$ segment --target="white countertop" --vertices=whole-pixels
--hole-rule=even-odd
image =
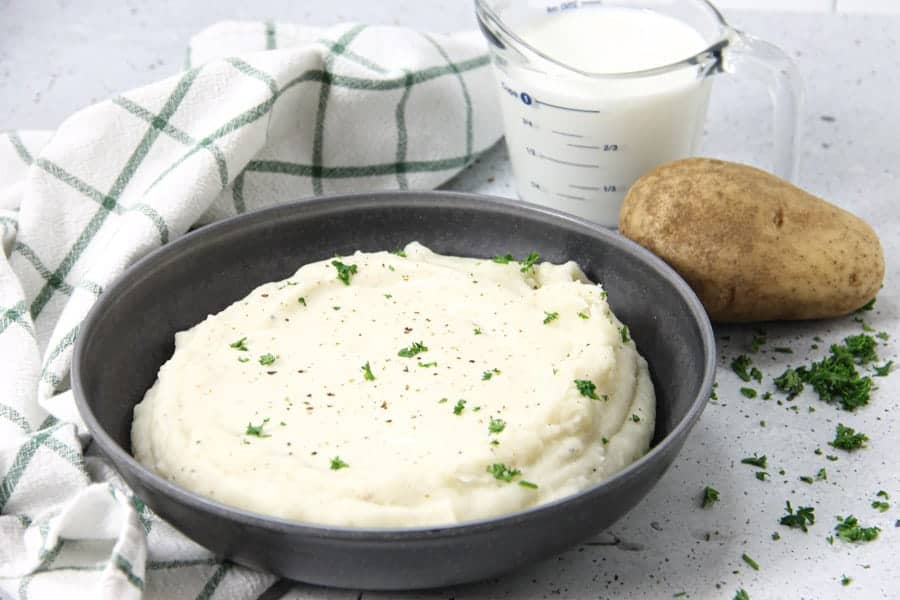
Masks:
[[[807,392],[792,403],[746,399],[737,392],[741,383],[728,367],[732,358],[749,350],[752,327],[717,327],[720,359],[718,402],[709,405],[675,464],[641,504],[604,534],[557,557],[498,580],[445,590],[403,594],[403,598],[669,598],[682,591],[690,598],[732,598],[739,587],[753,598],[900,598],[900,529],[894,525],[900,516],[900,421],[896,413],[899,373],[879,380],[871,405],[852,414],[824,404]],[[190,34],[217,20],[245,18],[328,25],[339,20],[395,23],[438,32],[475,27],[469,1],[427,1],[397,0],[300,3],[281,0],[198,2],[137,2],[0,0],[0,129],[53,128],[71,112],[91,102],[178,71]],[[873,328],[890,332],[892,339],[878,350],[883,359],[896,358],[899,333],[900,183],[900,17],[814,14],[731,13],[732,23],[781,46],[796,58],[807,85],[799,184],[870,221],[880,235],[887,258],[886,282],[874,310],[864,317]],[[761,86],[722,77],[715,84],[702,154],[769,167],[769,102]],[[770,347],[790,346],[794,355],[762,352],[752,356],[765,375],[760,391],[772,389],[771,379],[786,368],[822,358],[827,345],[861,329],[850,317],[827,322],[765,325]],[[513,197],[509,165],[502,143],[445,187]],[[879,539],[869,544],[826,543],[836,515],[851,514],[882,529]],[[850,455],[827,446],[838,420],[870,435],[869,448]],[[786,501],[816,507],[816,523],[807,534],[778,525]],[[292,598],[358,598],[358,592],[319,589],[300,584],[292,591]],[[772,481],[760,482],[740,459],[756,452],[767,455]],[[721,502],[706,510],[699,508],[699,495],[706,484],[721,491]],[[884,514],[869,507],[878,489],[890,492],[892,508]],[[797,477],[815,474],[821,466],[828,470],[828,482],[802,483]],[[817,446],[840,457],[833,463],[812,452]],[[761,564],[756,573],[740,558],[744,552]],[[819,350],[810,350],[813,335],[825,338]],[[364,598],[387,598],[399,595],[366,592]],[[842,574],[854,579],[847,588],[840,584]]]

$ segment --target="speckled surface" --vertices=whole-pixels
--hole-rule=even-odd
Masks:
[[[648,497],[610,531],[549,561],[495,581],[446,590],[400,595],[406,599],[567,598],[670,598],[683,591],[690,598],[732,598],[741,587],[753,598],[900,598],[900,529],[894,525],[900,517],[900,419],[896,416],[899,373],[877,379],[871,405],[851,414],[821,402],[808,391],[792,402],[744,398],[738,391],[743,384],[727,366],[737,354],[748,353],[764,374],[763,383],[751,385],[761,392],[774,389],[770,380],[787,367],[823,357],[828,344],[861,330],[861,324],[850,318],[806,324],[763,324],[768,342],[755,354],[749,354],[753,327],[718,327],[720,363],[718,400],[710,404],[677,462]],[[343,20],[396,23],[439,31],[474,27],[470,3],[462,0],[305,3],[272,0],[203,2],[108,3],[97,0],[46,2],[0,0],[0,128],[51,128],[67,114],[92,101],[177,71],[190,33],[223,18],[261,18],[322,24]],[[883,359],[895,358],[900,334],[898,272],[900,253],[900,112],[895,104],[900,85],[900,17],[755,13],[731,13],[732,23],[782,46],[796,58],[807,86],[800,185],[869,220],[881,237],[887,259],[886,281],[874,310],[863,315],[869,326],[892,335],[878,350]],[[768,167],[769,111],[763,87],[722,77],[715,84],[702,153]],[[513,196],[508,159],[502,145],[484,155],[477,164],[446,185],[453,189]],[[881,526],[881,536],[870,544],[826,543],[838,516],[853,513],[863,524]],[[828,447],[838,421],[869,434],[869,447],[851,454]],[[796,506],[815,506],[816,521],[807,534],[778,525],[786,499]],[[358,591],[322,590],[298,584],[288,595],[293,598],[359,598]],[[740,459],[755,453],[768,455],[770,481],[759,481]],[[698,501],[705,484],[720,490],[721,501],[703,510]],[[882,514],[869,506],[880,489],[891,494],[891,508]],[[798,480],[825,467],[829,479],[808,484]],[[758,573],[741,560],[744,552],[760,564]],[[397,594],[364,594],[364,598],[389,598]],[[774,352],[775,347],[791,347],[793,354]],[[842,574],[853,579],[848,587],[840,585]]]

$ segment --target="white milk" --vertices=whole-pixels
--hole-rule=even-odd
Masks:
[[[637,178],[658,164],[693,154],[701,132],[709,96],[709,83],[701,78],[696,67],[685,67],[659,75],[619,79],[582,76],[561,67],[497,61],[497,72],[507,143],[521,198],[527,201],[553,206],[608,226],[617,226],[619,208],[627,190]],[[547,17],[517,33],[533,48],[573,69],[596,74],[628,73],[664,66],[689,58],[705,49],[706,43],[699,33],[686,24],[668,16],[648,10],[597,7],[569,11]]]

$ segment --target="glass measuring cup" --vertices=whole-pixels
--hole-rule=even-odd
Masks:
[[[703,129],[713,75],[721,73],[746,74],[767,84],[774,108],[774,173],[786,179],[795,179],[801,87],[799,75],[792,60],[778,47],[731,28],[712,4],[705,0],[591,0],[557,1],[475,0],[477,18],[491,48],[507,144],[519,195],[525,201],[555,207],[609,227],[617,227],[619,209],[627,191],[635,180],[658,164],[694,155]],[[703,50],[677,61],[636,71],[606,73],[583,71],[525,41],[522,32],[546,19],[570,18],[573,11],[602,10],[607,8],[648,10],[688,25],[703,37]]]

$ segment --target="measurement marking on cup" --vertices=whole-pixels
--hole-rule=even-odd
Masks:
[[[532,100],[536,104],[564,110],[586,113],[600,113],[603,111],[597,110],[583,109],[558,105],[550,103],[535,99]]]
[[[578,134],[574,133],[555,130],[551,130],[552,132],[553,133],[564,136],[569,137],[578,138],[582,138],[585,136]]]
[[[586,149],[599,150],[600,146],[593,145],[589,145],[577,144],[569,143],[568,146],[573,147]]]
[[[582,168],[599,169],[599,165],[595,164],[588,164],[572,162],[559,159],[555,158],[542,154],[538,154],[538,157],[553,162],[570,166]]]
[[[586,199],[582,197],[566,194],[561,193],[557,193],[557,196],[563,197],[564,198],[576,200],[581,201],[585,201]]]
[[[569,184],[569,187],[580,190],[589,191],[600,191],[600,187],[590,186],[582,186],[573,184]]]

